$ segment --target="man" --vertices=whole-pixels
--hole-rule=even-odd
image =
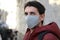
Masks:
[[[7,40],[7,37],[8,39],[6,32],[7,34],[6,30],[9,29],[7,24],[6,23],[7,12],[3,10],[0,9],[0,31],[1,39],[3,40]]]
[[[43,24],[45,15],[45,7],[40,3],[36,1],[28,1],[30,2],[26,3],[24,9],[26,17],[25,15],[25,17],[27,25],[28,26],[27,31],[25,35],[23,40],[60,40],[60,34],[59,29],[56,23],[54,22],[53,22],[49,24],[44,26]],[[43,36],[43,37],[42,38],[42,36]]]

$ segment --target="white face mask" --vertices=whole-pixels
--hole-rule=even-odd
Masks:
[[[24,18],[26,19],[27,26],[28,24],[28,28],[30,28],[30,29],[35,27],[39,22],[39,16],[32,15],[28,15]]]

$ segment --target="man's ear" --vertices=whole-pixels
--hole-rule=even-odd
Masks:
[[[44,13],[40,15],[40,20],[43,21],[45,17],[45,14]]]

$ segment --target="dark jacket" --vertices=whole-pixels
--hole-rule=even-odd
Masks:
[[[56,34],[60,37],[60,32],[58,27],[56,23],[54,22],[53,22],[49,24],[41,27],[37,26],[32,33],[30,33],[30,29],[27,29],[27,31],[25,35],[23,40],[38,40],[38,36],[40,33],[41,32],[45,30],[48,30]],[[43,39],[44,40],[58,40],[58,38],[54,35],[51,33],[49,33],[45,35]]]

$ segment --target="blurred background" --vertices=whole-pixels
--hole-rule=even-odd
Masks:
[[[7,29],[12,29],[14,31],[12,32],[18,31],[18,35],[16,36],[17,38],[17,40],[22,40],[27,28],[24,18],[25,14],[24,16],[24,7],[25,3],[29,1],[34,1],[32,0],[0,0],[0,23],[4,23],[4,27],[9,28]],[[54,21],[55,22],[56,22],[60,29],[60,0],[35,0],[38,1],[44,5],[46,9],[45,16],[44,25],[48,25],[47,24]],[[14,34],[14,33],[13,32],[13,34]]]

